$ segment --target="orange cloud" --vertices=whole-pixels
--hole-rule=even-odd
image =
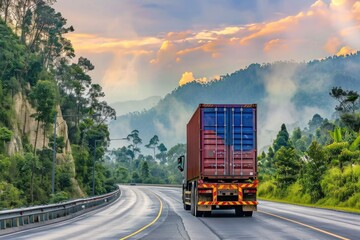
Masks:
[[[280,39],[275,39],[271,40],[265,43],[264,50],[266,52],[268,52],[275,48],[277,48],[280,44]]]
[[[181,79],[179,81],[179,86],[182,86],[186,84],[195,80],[195,79],[192,72],[184,72],[182,75]]]
[[[190,31],[186,31],[182,32],[171,32],[167,33],[165,39],[170,40],[182,40],[187,38],[193,35],[194,34]]]
[[[339,39],[337,37],[333,37],[329,39],[328,40],[325,45],[324,47],[327,52],[331,54],[335,54],[338,50],[341,43]]]
[[[344,56],[350,54],[355,54],[357,51],[348,46],[345,46],[343,47],[338,51],[336,55],[339,56]]]
[[[207,78],[206,77],[195,79],[195,77],[194,77],[192,72],[184,72],[182,75],[181,79],[179,81],[179,86],[182,86],[190,82],[196,81],[197,82],[201,83],[205,83],[207,82]]]
[[[153,37],[145,37],[137,39],[131,40],[127,40],[121,39],[100,37],[96,35],[92,34],[84,34],[72,33],[67,35],[67,37],[78,51],[101,52],[105,52],[118,49],[130,49],[136,53],[145,53],[143,52],[150,53],[143,48],[152,47],[161,43],[160,39]],[[134,51],[134,49],[138,49],[140,51]]]

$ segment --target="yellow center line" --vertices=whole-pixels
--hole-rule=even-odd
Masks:
[[[334,237],[339,239],[346,240],[350,240],[350,239],[340,236],[324,230],[308,225],[294,220],[290,219],[277,215],[271,213],[258,210],[258,212],[265,214],[282,219],[287,221],[292,222],[297,224],[314,230],[320,232]]]
[[[120,240],[124,240],[129,238],[143,231],[155,223],[160,217],[162,213],[163,208],[163,204],[160,198],[155,194],[156,198],[158,199],[160,203],[160,207],[157,217],[151,222],[145,226],[138,230],[122,238],[120,238]]]

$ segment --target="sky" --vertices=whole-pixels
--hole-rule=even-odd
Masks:
[[[110,103],[122,101],[145,99],[150,96],[164,96],[179,86],[191,81],[205,82],[218,79],[222,75],[244,68],[252,63],[265,63],[277,61],[307,61],[324,58],[328,56],[352,53],[360,49],[360,1],[349,0],[197,0],[59,0],[54,6],[68,21],[68,26],[73,25],[76,31],[65,36],[72,41],[78,57],[82,56],[91,60],[95,67],[91,74],[94,83],[100,83],[106,95],[105,100]]]

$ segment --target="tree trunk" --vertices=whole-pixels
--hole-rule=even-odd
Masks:
[[[34,153],[36,156],[36,148],[38,135],[39,125],[40,121],[38,119],[37,124],[36,133],[34,147]]]
[[[32,204],[34,199],[33,192],[33,186],[34,172],[34,166],[32,165],[31,179],[30,184],[30,192],[31,198],[31,202]]]
[[[27,117],[27,111],[25,111],[24,120],[23,129],[22,132],[24,136],[25,134],[26,129]]]
[[[43,123],[43,150],[45,148],[45,144],[46,130],[46,125],[47,124]]]

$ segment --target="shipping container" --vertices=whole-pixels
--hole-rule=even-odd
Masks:
[[[187,180],[203,178],[233,179],[242,179],[255,178],[257,170],[256,163],[257,159],[256,148],[257,143],[256,134],[257,129],[256,118],[256,104],[246,105],[237,104],[233,105],[221,105],[201,104],[197,109],[187,125]]]

